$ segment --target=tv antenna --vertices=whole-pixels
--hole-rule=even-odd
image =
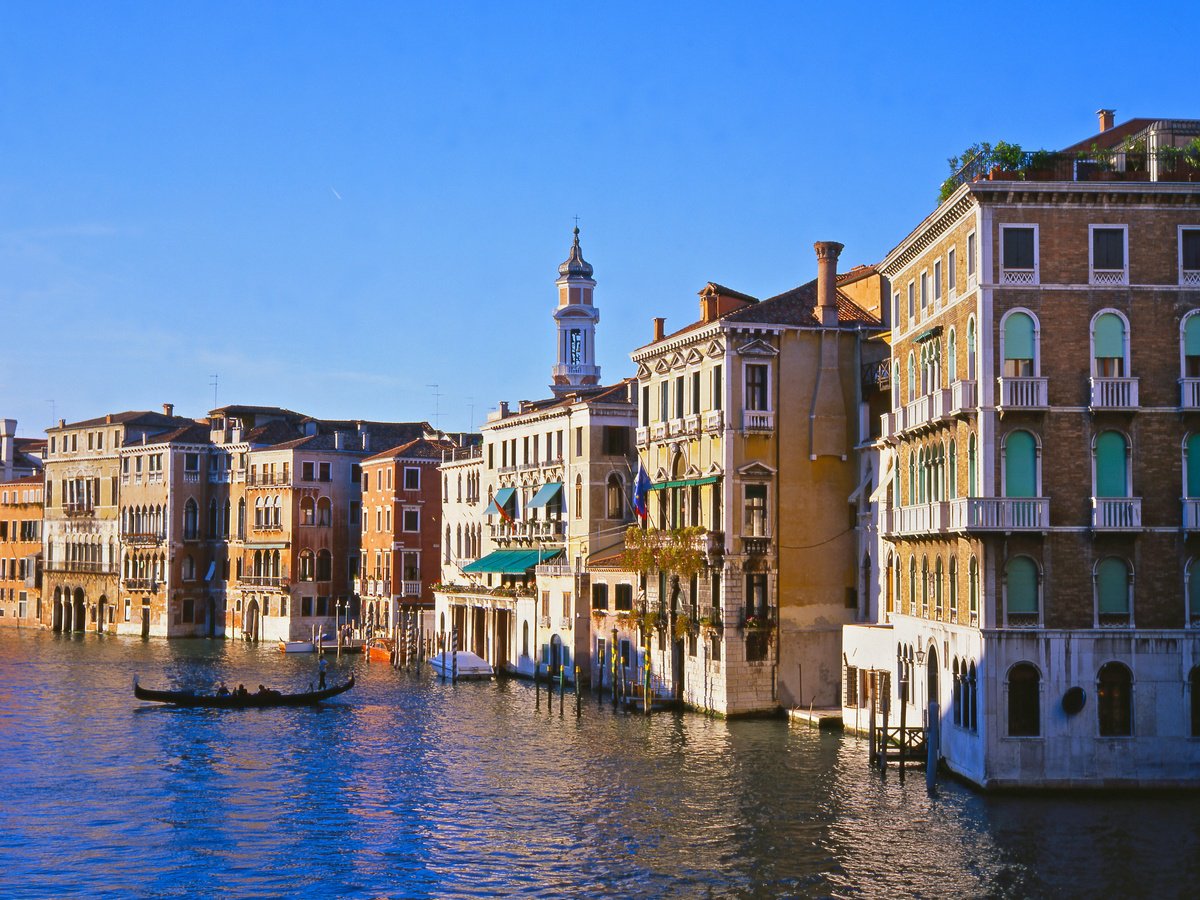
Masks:
[[[211,380],[210,385],[213,389],[213,407],[215,410],[218,406],[218,392],[219,374],[215,373],[211,375]]]
[[[435,427],[440,433],[440,397],[443,396],[440,390],[440,384],[427,384],[426,387],[432,388],[435,401],[435,408],[434,423]]]

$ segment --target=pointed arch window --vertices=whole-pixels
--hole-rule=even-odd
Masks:
[[[1132,672],[1120,662],[1109,662],[1100,668],[1097,679],[1097,703],[1099,736],[1112,737],[1133,736],[1133,727],[1132,691],[1133,685]]]
[[[951,556],[949,561],[948,572],[948,595],[949,615],[950,621],[957,622],[958,618],[958,572],[957,557]]]
[[[967,495],[970,497],[979,497],[977,449],[977,440],[975,434],[971,433],[968,440],[968,476]]]
[[[184,509],[184,517],[183,528],[185,540],[198,538],[199,534],[198,509],[198,505],[194,499],[189,498],[186,503]]]
[[[581,475],[577,475],[575,484],[574,511],[574,517],[579,520],[582,516],[583,496],[583,485]]]
[[[1035,666],[1027,662],[1021,662],[1011,667],[1008,673],[1007,685],[1008,689],[1008,737],[1040,737],[1040,673]]]
[[[968,586],[969,594],[969,612],[971,624],[977,624],[979,611],[979,592],[980,588],[978,562],[976,557],[972,555],[969,565],[969,582]]]
[[[947,454],[948,460],[948,469],[947,490],[949,499],[954,499],[958,497],[957,469],[957,454],[956,441],[952,439],[949,443]]]
[[[974,316],[968,320],[967,331],[967,381],[973,381],[976,379],[976,327]]]
[[[957,359],[957,340],[955,328],[951,327],[949,330],[947,340],[947,356],[946,363],[947,379],[951,384],[958,380]]]
[[[908,607],[907,612],[911,615],[915,615],[917,607],[917,563],[915,555],[910,557],[909,576]]]
[[[1200,311],[1192,311],[1185,316],[1181,329],[1181,374],[1183,378],[1200,378]],[[1191,407],[1200,406],[1200,402],[1187,403],[1186,399],[1189,395],[1185,395],[1185,405]]]

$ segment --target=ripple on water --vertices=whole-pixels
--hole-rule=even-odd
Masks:
[[[133,702],[128,685],[136,672],[146,685],[208,687],[219,681],[302,689],[315,680],[315,660],[233,642],[165,642],[0,632],[0,759],[6,776],[0,802],[0,896],[42,896],[74,893],[97,897],[227,895],[249,897],[313,894],[383,898],[563,897],[1010,896],[1151,893],[1173,896],[1200,878],[1200,805],[1187,796],[1128,799],[984,798],[949,783],[931,800],[921,778],[869,773],[862,743],[773,721],[724,722],[695,715],[621,715],[588,699],[578,720],[569,696],[562,715],[521,682],[449,686],[348,658],[330,662],[334,681],[355,670],[360,682],[353,692],[321,709],[220,711],[156,709]]]

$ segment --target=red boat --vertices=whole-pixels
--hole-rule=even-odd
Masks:
[[[391,663],[393,658],[394,650],[394,644],[391,640],[386,638],[377,637],[368,640],[365,650],[367,655],[368,661],[379,661],[387,663]]]

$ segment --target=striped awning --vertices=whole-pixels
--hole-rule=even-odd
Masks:
[[[651,485],[650,490],[661,490],[671,488],[697,486],[716,483],[720,480],[720,476],[708,476],[699,478],[667,481]]]
[[[543,507],[562,491],[562,482],[549,482],[541,487],[528,504],[527,509],[534,509]]]
[[[462,568],[463,572],[469,574],[524,574],[530,569],[539,564],[560,556],[563,550],[544,550],[522,549],[520,550],[497,550]]]
[[[486,515],[498,515],[501,508],[508,506],[516,492],[516,488],[510,487],[505,488],[501,488],[496,492],[484,513]]]

